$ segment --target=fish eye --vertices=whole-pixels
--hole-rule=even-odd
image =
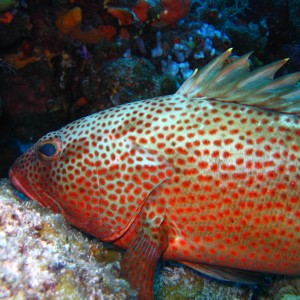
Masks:
[[[50,140],[41,142],[37,147],[36,150],[37,153],[39,158],[44,161],[52,161],[56,159],[61,151],[61,141],[57,139],[52,139]]]

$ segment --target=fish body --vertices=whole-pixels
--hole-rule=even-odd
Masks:
[[[168,247],[162,256],[166,259],[205,263],[270,272],[295,274],[300,273],[300,257],[296,257],[300,248],[300,199],[299,195],[300,163],[299,149],[300,145],[300,129],[298,117],[269,112],[256,108],[240,106],[232,103],[225,104],[217,101],[196,100],[188,101],[179,97],[165,97],[139,103],[141,111],[147,112],[147,108],[155,107],[155,113],[135,118],[140,114],[128,105],[129,111],[132,111],[127,139],[147,149],[152,150],[167,161],[171,174],[161,187],[161,195],[152,214],[156,216],[163,214],[169,228],[168,239]],[[171,108],[160,117],[156,117],[165,108]],[[131,245],[131,241],[124,241],[124,249]],[[149,175],[142,173],[143,180],[149,180]],[[158,121],[152,121],[151,115]],[[291,259],[298,263],[291,263]],[[121,237],[118,243],[123,242]]]
[[[16,161],[10,172],[11,182],[29,197],[57,212],[63,214],[66,220],[76,227],[104,241],[111,242],[127,250],[122,265],[123,274],[139,292],[139,299],[153,299],[152,287],[156,262],[161,257],[166,259],[180,261],[193,268],[220,279],[249,282],[242,270],[300,275],[300,152],[300,120],[298,116],[300,92],[294,84],[300,77],[298,73],[279,79],[269,80],[284,62],[266,66],[258,71],[248,72],[247,55],[223,68],[223,64],[231,52],[227,51],[201,71],[190,78],[175,95],[135,102],[103,111],[73,122],[59,130],[48,134]],[[289,100],[296,98],[292,105]]]

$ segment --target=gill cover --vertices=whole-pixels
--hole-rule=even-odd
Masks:
[[[80,163],[81,167],[80,172],[75,169],[74,172],[79,173],[74,180],[74,188],[69,193],[78,199],[76,203],[66,197],[64,200],[67,204],[63,213],[67,220],[81,229],[89,232],[105,241],[110,241],[114,240],[123,234],[133,222],[135,217],[140,211],[149,194],[159,186],[163,182],[172,176],[172,167],[164,157],[157,154],[157,151],[153,151],[139,145],[128,139],[115,139],[111,136],[102,143],[105,149],[105,160],[101,154],[92,159],[85,155]],[[86,190],[86,195],[76,197],[75,193],[79,194],[81,190]],[[68,151],[65,151],[64,155],[68,155]]]

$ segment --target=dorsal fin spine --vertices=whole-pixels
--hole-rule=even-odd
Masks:
[[[233,48],[230,48],[221,55],[216,58],[202,68],[200,72],[197,70],[186,80],[177,92],[177,93],[184,94],[191,93],[194,88],[194,87],[199,85],[203,88],[205,84],[205,82],[210,82],[214,79],[213,75],[222,68],[222,67],[224,63],[231,53],[232,49]],[[202,92],[198,91],[197,94],[198,94]]]
[[[233,50],[229,49],[200,70],[196,70],[191,77],[186,80],[176,94],[184,95],[189,98],[198,98],[210,100],[217,100],[227,102],[231,102],[263,108],[275,110],[279,112],[298,114],[300,113],[300,87],[295,86],[300,78],[300,72],[287,75],[274,79],[275,74],[283,65],[287,63],[288,58],[266,65],[250,72],[249,67],[248,59],[251,53],[246,54],[234,61],[224,66],[224,64]]]

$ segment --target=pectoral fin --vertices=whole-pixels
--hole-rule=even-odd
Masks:
[[[253,284],[264,283],[265,277],[263,273],[244,270],[216,266],[204,264],[199,264],[180,261],[182,263],[191,268],[211,277],[224,281],[228,281],[241,283],[246,284]]]
[[[160,191],[156,190],[148,199],[141,213],[142,220],[144,220],[139,233],[129,247],[123,259],[121,267],[123,276],[128,280],[132,287],[138,291],[138,300],[150,300],[154,299],[153,287],[154,283],[154,276],[157,262],[160,257],[167,247],[167,226],[163,214],[156,214],[153,217],[153,213],[158,205],[157,201],[157,197]]]

